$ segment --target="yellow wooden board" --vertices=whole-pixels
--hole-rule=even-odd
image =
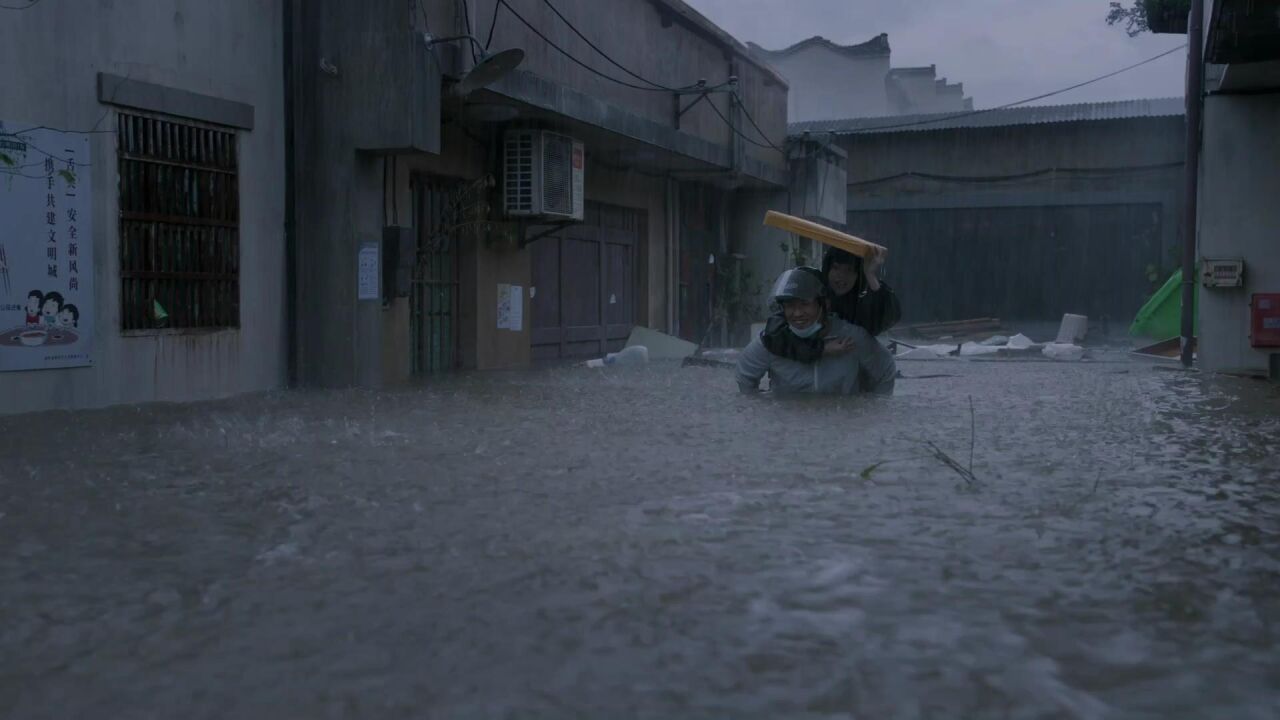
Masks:
[[[887,255],[887,248],[852,235],[800,218],[771,210],[766,212],[763,224],[807,237],[832,247],[840,249],[866,259],[876,253]]]

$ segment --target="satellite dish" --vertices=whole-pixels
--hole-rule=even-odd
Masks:
[[[484,55],[475,66],[465,75],[461,79],[454,88],[455,93],[462,96],[468,95],[475,91],[486,87],[500,80],[521,64],[524,58],[524,50],[517,48],[512,48],[489,55]]]

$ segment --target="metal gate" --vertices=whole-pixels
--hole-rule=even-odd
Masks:
[[[459,286],[459,261],[458,242],[466,213],[466,188],[462,183],[444,181],[426,176],[416,176],[414,180],[415,218],[418,235],[418,254],[412,277],[411,302],[411,333],[412,371],[415,376],[433,375],[452,371],[458,367],[459,328],[458,316]]]
[[[1092,319],[1110,318],[1127,322],[1138,310],[1151,290],[1146,276],[1148,267],[1161,268],[1161,208],[1158,204],[1138,204],[936,208],[850,211],[847,218],[850,232],[877,240],[891,250],[885,276],[901,301],[905,318],[912,321],[943,321],[995,316],[1007,320],[1057,321],[1065,311],[1086,314]]]
[[[636,210],[588,202],[584,221],[539,240],[531,246],[532,282],[536,291],[531,302],[531,347],[533,359],[539,361],[595,356],[622,349],[634,325],[636,313],[636,288],[640,285],[635,262],[642,224],[642,213]]]

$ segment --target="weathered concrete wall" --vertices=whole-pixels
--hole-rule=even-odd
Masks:
[[[767,305],[767,294],[774,280],[785,270],[792,267],[790,256],[783,248],[789,243],[790,235],[784,231],[763,225],[763,218],[768,210],[788,212],[787,193],[782,191],[738,191],[734,197],[734,204],[730,219],[731,250],[745,256],[744,263],[751,273],[753,283],[758,292],[752,294],[762,316]],[[757,321],[763,321],[764,317],[758,317]]]
[[[530,363],[530,287],[532,283],[531,250],[515,247],[496,236],[466,242],[461,249],[461,363],[464,368],[485,370],[524,367]],[[636,209],[643,213],[644,221],[636,251],[640,282],[636,289],[636,322],[665,330],[669,298],[667,276],[667,228],[665,179],[599,163],[588,151],[585,170],[585,200]],[[419,172],[446,179],[475,180],[496,166],[485,148],[452,125],[445,129],[443,155],[401,158],[400,197],[401,223],[409,222],[404,210],[413,201],[409,189],[409,174]],[[399,300],[384,314],[383,341],[386,352],[409,357],[409,326],[407,301]],[[497,284],[514,284],[524,288],[524,323],[521,331],[497,330]],[[409,377],[408,361],[397,358],[384,361],[387,383],[401,382]]]
[[[411,26],[439,37],[470,31],[487,40],[496,2],[470,2],[471,18],[458,14],[461,2],[427,2],[411,17],[402,2],[382,0],[361,5],[293,0],[297,19],[298,133],[300,364],[304,381],[325,386],[394,384],[409,378],[411,346],[408,300],[397,300],[384,309],[379,302],[355,302],[355,255],[360,238],[378,234],[384,221],[383,158],[355,151],[356,129],[369,112],[380,112],[379,99],[349,88],[372,80],[342,72],[342,54],[352,51],[349,36],[394,35]],[[586,192],[587,200],[643,210],[645,220],[636,261],[639,268],[636,321],[662,329],[669,327],[672,260],[664,178],[651,176],[655,169],[612,168],[592,155],[645,147],[706,151],[696,160],[726,169],[732,164],[785,177],[785,164],[779,152],[742,143],[707,105],[686,114],[675,131],[673,93],[635,90],[601,78],[576,65],[527,28],[505,8],[498,12],[491,50],[520,47],[527,53],[518,71],[480,95],[492,101],[519,100],[524,117],[575,135],[588,129],[593,140],[587,144]],[[602,13],[598,2],[559,0],[555,6],[619,62],[658,83],[675,86],[705,78],[713,85],[736,73],[745,106],[774,143],[785,137],[785,81],[747,58],[743,48],[676,0],[618,2]],[[530,252],[481,238],[460,248],[460,360],[463,367],[483,369],[525,366],[530,360],[529,314]],[[444,180],[472,180],[499,172],[499,155],[492,136],[503,126],[470,122],[446,104],[439,153],[399,154],[392,193],[400,208],[399,224],[412,224],[410,177],[419,172]],[[557,45],[605,72],[641,85],[601,59],[540,1],[511,0],[517,11]],[[496,329],[496,285],[513,284],[525,288],[525,328],[519,332]],[[462,42],[441,44],[434,53],[449,70],[469,66]],[[337,77],[320,72],[313,58],[324,58],[340,68]],[[727,95],[710,98],[725,116],[733,117]],[[567,95],[573,94],[582,118],[568,111]],[[677,135],[679,147],[661,144]]]
[[[605,49],[614,60],[650,81],[668,87],[687,86],[704,78],[710,86],[724,82],[732,74],[738,75],[745,108],[778,146],[786,135],[785,85],[769,70],[750,58],[742,45],[731,48],[687,18],[695,13],[679,0],[628,0],[609,3],[607,9],[597,0],[558,0],[554,5],[592,42]],[[671,92],[629,88],[584,69],[533,33],[505,8],[498,9],[491,49],[522,48],[527,53],[520,69],[562,84],[643,118],[670,127],[674,125],[674,102]],[[540,0],[508,0],[518,13],[559,47],[604,73],[637,86],[649,87],[601,58]],[[733,144],[733,133],[712,109],[699,105],[680,118],[680,131],[725,146]],[[497,0],[474,0],[471,4],[475,18],[474,31],[483,40],[487,39]],[[781,155],[774,150],[747,145],[746,156],[780,170],[786,167]],[[732,118],[728,95],[719,92],[709,98],[721,114]],[[756,140],[755,131],[742,120],[743,132]],[[694,96],[683,96],[686,105]]]
[[[791,204],[795,215],[813,220],[841,226],[846,222],[847,202],[847,159],[842,150],[826,136],[811,137],[807,135],[792,145],[791,152],[792,161]]]
[[[482,242],[476,248],[476,280],[473,288],[462,287],[466,297],[471,300],[469,290],[474,290],[474,297],[471,301],[475,309],[476,341],[475,368],[481,370],[525,368],[531,363],[531,321],[529,289],[531,284],[531,251],[491,247]],[[522,288],[522,322],[520,330],[497,329],[498,284],[517,285]]]
[[[1272,95],[1210,95],[1205,100],[1199,206],[1199,258],[1245,258],[1245,287],[1214,289],[1199,287],[1199,363],[1207,370],[1266,370],[1268,353],[1280,352],[1280,348],[1256,349],[1249,345],[1249,301],[1251,293],[1280,292],[1280,171],[1280,96]]]
[[[785,55],[771,57],[770,62],[789,82],[788,106],[789,122],[827,120],[892,114],[893,110],[889,107],[885,87],[885,78],[890,68],[890,55],[859,57],[852,57],[820,45],[810,45]]]
[[[672,331],[667,322],[668,304],[674,299],[668,283],[667,231],[666,179],[629,171],[624,168],[611,168],[592,163],[588,155],[588,180],[586,198],[591,201],[639,210],[643,213],[644,221],[635,260],[639,270],[640,284],[636,289],[637,324],[668,332]]]
[[[97,100],[96,75],[100,72],[253,105],[254,129],[237,131],[240,181],[240,328],[218,332],[121,334],[116,151],[114,134],[92,135],[92,166],[87,172],[93,194],[95,325],[92,368],[0,373],[0,412],[87,407],[121,403],[194,400],[281,387],[285,381],[284,162],[281,1],[275,0],[228,0],[216,4],[195,0],[106,0],[90,3],[43,2],[27,10],[0,13],[0,66],[8,69],[0,99],[0,118],[15,124],[46,125],[73,130],[114,129],[115,114]]]
[[[356,301],[356,259],[360,243],[380,241],[384,223],[413,224],[407,165],[401,162],[394,186],[383,188],[388,156],[358,151],[374,130],[390,128],[385,117],[403,116],[402,99],[393,91],[425,93],[440,82],[416,75],[416,58],[410,51],[418,18],[408,14],[407,6],[394,0],[375,0],[357,5],[329,0],[293,0],[296,132],[295,136],[297,219],[298,372],[303,384],[336,387],[353,385],[380,386],[407,377],[408,336],[407,301],[401,298],[385,309],[380,300]],[[401,213],[399,219],[388,216],[393,193]],[[337,69],[335,75],[322,71],[320,60]],[[370,123],[369,116],[384,117],[381,123]],[[439,23],[439,8],[428,8]]]

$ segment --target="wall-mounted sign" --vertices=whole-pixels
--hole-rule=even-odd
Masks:
[[[497,287],[497,328],[514,331],[521,331],[523,326],[523,287],[518,285],[500,284]]]
[[[1243,286],[1244,263],[1242,259],[1214,259],[1204,258],[1202,262],[1201,276],[1202,284],[1206,287],[1239,287]]]
[[[358,255],[358,300],[380,300],[380,274],[379,247],[376,242],[361,243]]]
[[[1259,348],[1280,347],[1280,293],[1260,293],[1252,295],[1250,305],[1250,343],[1252,347]]]
[[[0,372],[90,366],[96,305],[93,290],[94,246],[88,166],[91,161],[89,136],[42,129],[26,131],[23,127],[0,122]]]

